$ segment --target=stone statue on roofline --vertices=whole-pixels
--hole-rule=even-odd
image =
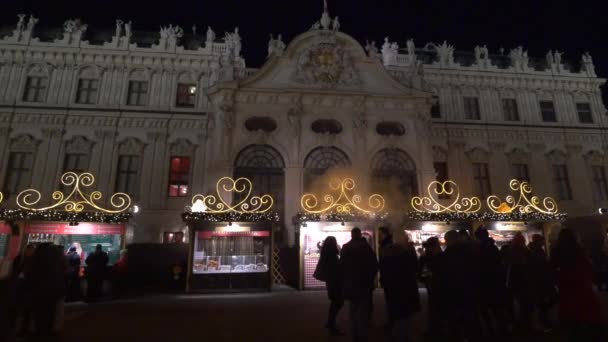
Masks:
[[[33,28],[34,30],[36,24],[38,23],[39,19],[36,18],[32,15],[30,15],[30,17],[28,21],[27,28],[28,31],[33,31]]]
[[[415,47],[414,40],[412,39],[408,39],[406,43],[408,55],[410,56],[414,56],[415,54]]]
[[[19,14],[17,15],[18,19],[18,22],[16,28],[17,31],[22,32],[24,32],[23,31],[25,27],[25,19],[26,15],[24,14]]]
[[[581,62],[582,68],[587,74],[589,76],[596,76],[595,71],[595,69],[592,58],[589,52],[585,52],[582,56]]]
[[[210,43],[215,41],[216,37],[216,35],[215,33],[209,25],[206,34],[206,42]]]
[[[338,31],[340,30],[340,26],[339,17],[337,16],[333,19],[332,26],[333,31]]]
[[[122,29],[123,21],[119,19],[116,20],[115,37],[116,37],[120,38],[122,33]]]

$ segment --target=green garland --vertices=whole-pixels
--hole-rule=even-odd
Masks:
[[[126,213],[112,214],[97,212],[71,212],[50,210],[40,211],[34,211],[18,209],[5,209],[0,211],[0,220],[9,221],[21,221],[25,220],[30,221],[42,221],[65,222],[80,222],[103,223],[115,224],[127,222],[132,217],[132,213]]]
[[[528,221],[532,222],[553,221],[562,221],[568,218],[566,213],[547,214],[537,212],[529,213],[522,213],[518,211],[503,214],[501,213],[486,212],[482,213],[436,213],[411,211],[406,213],[405,218],[412,221],[436,221],[440,222],[461,221]]]
[[[280,218],[277,212],[254,213],[238,213],[234,212],[222,213],[195,212],[187,211],[182,214],[182,218],[186,223],[203,221],[208,222],[278,222]]]
[[[303,222],[318,222],[322,221],[333,222],[350,222],[373,221],[380,221],[388,219],[388,213],[370,214],[366,214],[338,213],[334,212],[326,214],[319,214],[305,213],[299,212],[295,218],[296,224]]]

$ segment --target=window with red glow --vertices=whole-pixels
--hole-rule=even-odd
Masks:
[[[188,192],[189,179],[190,167],[190,157],[171,157],[170,162],[169,197],[183,197],[187,196]]]

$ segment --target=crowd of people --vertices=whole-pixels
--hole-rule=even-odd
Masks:
[[[436,236],[429,238],[423,245],[424,249],[419,257],[405,234],[395,239],[389,228],[381,227],[379,231],[379,258],[357,227],[350,232],[352,239],[340,249],[334,236],[328,236],[324,242],[314,277],[326,283],[330,306],[326,327],[332,335],[344,335],[336,324],[336,317],[345,301],[349,302],[350,333],[354,342],[368,341],[376,276],[379,272],[379,284],[384,290],[386,331],[390,341],[408,341],[408,321],[421,310],[420,283],[426,288],[428,295],[428,326],[425,336],[427,341],[511,341],[514,337],[558,331],[566,336],[569,341],[605,341],[599,299],[594,291],[592,266],[574,232],[566,228],[561,231],[548,256],[543,235],[534,235],[529,243],[521,233],[516,234],[509,244],[499,249],[485,228],[479,227],[472,236],[468,231],[449,231],[444,234],[445,247]],[[556,321],[550,313],[558,308],[559,316]]]
[[[63,247],[47,243],[36,245],[27,245],[21,254],[16,257],[13,263],[11,278],[12,291],[11,315],[10,329],[21,336],[49,337],[57,334],[62,330],[63,314],[63,305],[65,301],[75,301],[83,299],[90,301],[99,300],[102,295],[102,285],[106,275],[108,261],[108,254],[102,250],[102,245],[97,245],[95,251],[89,254],[85,260],[86,268],[86,296],[82,298],[81,278],[82,260],[75,247],[71,247],[65,254]]]

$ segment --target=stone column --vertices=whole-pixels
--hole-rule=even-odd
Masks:
[[[293,165],[285,168],[285,215],[284,220],[286,228],[286,235],[285,240],[289,247],[292,247],[298,243],[296,240],[295,227],[292,222],[293,217],[297,214],[300,209],[300,199],[302,195],[302,177],[303,169],[297,165]]]
[[[163,203],[162,194],[163,193],[160,184],[163,184],[162,179],[163,170],[167,165],[164,160],[167,137],[166,133],[162,132],[147,132],[147,139],[148,143],[144,149],[143,162],[144,166],[141,175],[141,180],[142,200],[147,199],[147,207],[151,209],[161,209]]]

